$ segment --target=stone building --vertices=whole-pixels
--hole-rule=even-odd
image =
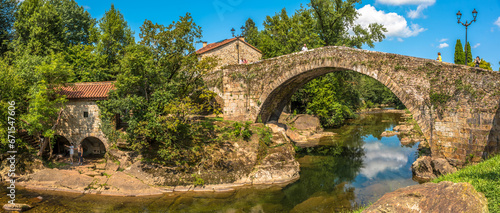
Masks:
[[[246,59],[248,63],[259,61],[262,57],[262,52],[256,48],[245,41],[244,37],[233,37],[235,38],[227,39],[215,43],[207,44],[207,42],[203,42],[203,47],[195,52],[198,54],[199,59],[207,57],[216,57],[219,59],[219,63],[217,69],[223,66],[228,65],[235,64],[239,64],[241,59]]]
[[[82,144],[84,151],[84,156],[94,155],[101,156],[105,153],[109,146],[108,142],[106,137],[100,128],[101,121],[99,117],[100,111],[97,105],[96,101],[107,99],[108,92],[114,88],[113,82],[89,82],[87,83],[76,83],[72,86],[65,87],[58,93],[65,95],[68,100],[66,107],[61,115],[61,121],[56,130],[56,143],[54,151],[55,153],[64,154],[66,149],[63,146],[71,144],[77,147]]]

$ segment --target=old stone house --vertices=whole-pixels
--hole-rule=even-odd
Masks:
[[[255,47],[245,41],[244,37],[235,37],[230,39],[226,39],[222,41],[209,44],[207,42],[203,42],[203,47],[196,51],[197,55],[200,60],[206,57],[216,57],[220,60],[217,68],[227,65],[240,63],[240,59],[246,59],[247,62],[250,63],[258,61],[262,58],[262,52]]]
[[[89,82],[87,83],[75,83],[73,86],[63,87],[59,93],[65,95],[68,101],[64,110],[61,115],[61,120],[56,130],[56,143],[54,152],[61,154],[65,153],[64,145],[72,144],[77,148],[81,143],[84,150],[84,156],[93,155],[102,156],[109,147],[109,145],[106,137],[100,128],[101,121],[99,116],[100,112],[96,102],[107,99],[109,91],[114,88],[113,82]]]

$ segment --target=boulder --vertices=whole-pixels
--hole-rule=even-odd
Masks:
[[[3,207],[4,210],[11,211],[18,211],[16,212],[26,211],[32,208],[31,206],[27,204],[22,204],[17,203],[13,204],[5,204]]]
[[[488,212],[487,200],[483,194],[476,191],[472,185],[468,183],[456,183],[445,181],[438,183],[427,183],[420,185],[416,185],[403,188],[397,190],[386,194],[381,198],[363,211],[363,213],[386,212],[406,212],[410,213],[431,212],[467,212],[482,213]]]
[[[300,130],[313,131],[313,132],[322,130],[321,124],[319,118],[316,117],[312,115],[302,114],[296,116],[293,122],[293,126],[298,130]]]
[[[442,158],[435,158],[428,156],[422,156],[417,159],[412,165],[413,179],[421,183],[429,181],[439,176],[447,174],[456,172],[457,171],[455,167],[451,166],[447,160]]]
[[[413,128],[413,126],[409,125],[397,125],[399,126],[395,126],[393,129],[394,131],[401,132],[408,132],[412,130]]]
[[[400,133],[401,132],[389,131],[385,131],[379,136],[384,137],[391,137],[395,135],[399,135]]]

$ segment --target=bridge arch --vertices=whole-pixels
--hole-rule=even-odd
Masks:
[[[496,118],[500,104],[500,73],[461,65],[451,64],[428,59],[342,47],[325,47],[303,52],[295,53],[261,61],[247,65],[234,65],[228,66],[217,72],[218,77],[210,77],[214,79],[222,79],[222,83],[215,84],[223,94],[224,106],[223,112],[225,119],[238,120],[249,120],[265,122],[278,119],[283,108],[295,91],[314,78],[330,72],[350,70],[369,76],[379,81],[392,91],[410,111],[430,144],[433,155],[446,158],[454,165],[462,165],[470,155],[475,162],[493,150],[498,153],[498,122]]]

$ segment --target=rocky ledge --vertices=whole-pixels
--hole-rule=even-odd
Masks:
[[[365,213],[399,212],[413,213],[430,212],[465,212],[484,213],[488,212],[487,200],[483,194],[476,191],[472,185],[468,183],[456,183],[445,181],[438,183],[427,183],[420,185],[416,185],[402,188],[390,193],[387,193],[381,198],[362,212]]]
[[[282,113],[280,117],[279,123],[285,125],[286,135],[289,139],[295,143],[295,145],[302,148],[307,147],[312,147],[320,145],[321,139],[324,137],[331,137],[335,135],[335,133],[329,132],[324,132],[319,120],[316,116],[304,114],[295,115],[295,116],[286,113]]]

